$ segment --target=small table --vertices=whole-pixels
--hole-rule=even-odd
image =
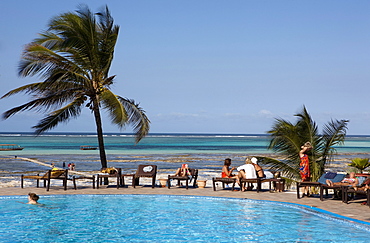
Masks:
[[[120,173],[116,173],[114,174],[97,174],[97,189],[99,189],[99,185],[102,185],[102,178],[116,177],[117,179],[117,188],[118,190],[121,184],[121,178]]]
[[[121,174],[121,182],[122,186],[126,186],[125,185],[124,177],[126,176],[127,177],[132,177],[132,186],[135,187],[135,174]]]
[[[269,188],[271,192],[272,190],[271,182],[272,183],[273,183],[274,190],[278,192],[283,192],[285,189],[285,180],[281,178],[272,178],[274,179],[269,179]]]
[[[75,191],[77,188],[76,184],[76,180],[83,179],[91,179],[93,183],[93,189],[95,189],[95,180],[94,176],[90,177],[88,176],[80,176],[76,177],[73,177],[72,179],[74,186]]]

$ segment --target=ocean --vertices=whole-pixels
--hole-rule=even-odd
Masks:
[[[159,173],[168,174],[172,173],[183,163],[187,163],[191,167],[198,168],[206,180],[219,175],[225,158],[231,158],[234,167],[243,164],[246,156],[254,156],[261,155],[274,157],[273,151],[267,150],[270,139],[269,135],[253,134],[150,134],[137,144],[135,144],[133,135],[120,133],[106,133],[104,137],[105,141],[105,146],[109,167],[121,168],[126,173],[133,173],[139,164],[157,164]],[[60,167],[64,164],[75,163],[77,171],[89,172],[93,173],[100,170],[101,166],[98,150],[80,150],[80,146],[84,145],[97,146],[97,136],[92,133],[49,133],[36,137],[31,133],[0,133],[0,144],[17,144],[25,149],[18,151],[0,151],[0,187],[8,186],[19,183],[20,174],[46,171],[49,167],[18,159],[21,157],[34,159],[47,164],[55,163],[55,166]],[[337,170],[343,170],[353,157],[369,157],[370,151],[370,136],[347,136],[345,144],[336,147],[338,154],[333,165]]]

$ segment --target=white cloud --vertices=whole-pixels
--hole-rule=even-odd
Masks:
[[[274,115],[271,111],[263,109],[264,110],[260,110],[258,113],[258,115],[263,117],[270,118],[274,116]]]

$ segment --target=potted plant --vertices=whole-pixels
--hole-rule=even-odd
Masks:
[[[167,185],[167,183],[168,179],[164,179],[162,178],[160,179],[159,180],[161,188],[162,187],[166,187]]]
[[[206,184],[207,180],[203,179],[205,180],[197,180],[197,184],[199,188],[205,188],[206,186]]]

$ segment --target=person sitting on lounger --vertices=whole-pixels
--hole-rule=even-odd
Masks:
[[[249,179],[253,179],[257,178],[256,170],[254,166],[253,167],[253,163],[250,158],[246,158],[245,163],[244,165],[238,167],[237,170],[239,171],[238,176],[240,178]]]
[[[357,186],[359,182],[358,183],[358,178],[355,177],[355,173],[353,172],[351,172],[349,178],[345,178],[340,182],[333,183],[331,180],[327,179],[326,181],[327,185],[332,186],[337,186],[335,185],[342,186],[340,185],[347,186]]]
[[[244,165],[238,167],[237,169],[239,172],[237,176],[238,176],[238,181],[240,181],[242,179],[256,179],[257,177],[256,171],[250,158],[247,158]],[[250,187],[245,188],[241,188],[242,191],[248,190],[252,190],[253,186],[252,184]]]
[[[264,178],[266,177],[262,168],[259,164],[258,166],[258,159],[254,157],[251,160],[256,171],[257,177],[260,178]]]
[[[224,162],[224,167],[223,165],[222,170],[221,177],[224,178],[231,178],[236,179],[236,181],[240,186],[240,181],[238,175],[232,174],[232,173],[235,169],[235,167],[233,167],[230,169],[231,164],[231,160],[230,158],[226,158]]]
[[[224,165],[222,169],[222,178],[237,178],[237,176],[233,174],[232,173],[234,169],[235,171],[235,167],[232,167],[230,170],[231,160],[232,159],[228,158],[226,159],[225,160]]]
[[[189,175],[191,175],[190,170],[189,172],[188,164],[182,164],[181,168],[178,168],[175,174],[175,176],[179,176],[181,177]]]

